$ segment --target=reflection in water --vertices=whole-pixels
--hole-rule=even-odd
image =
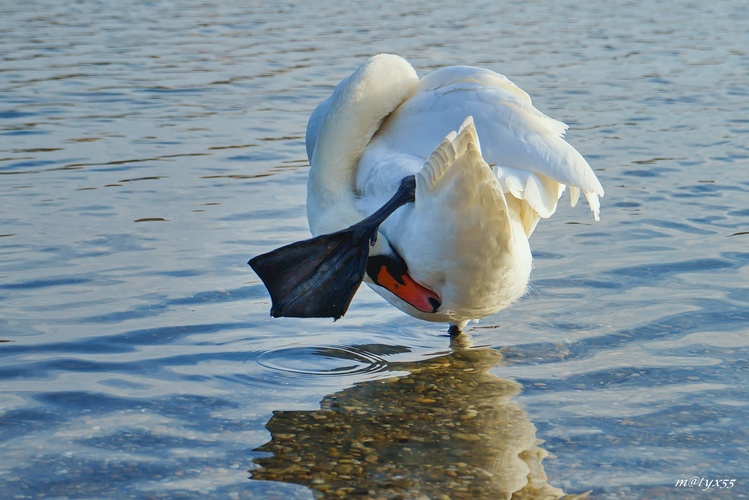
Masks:
[[[510,399],[519,392],[519,384],[493,376],[489,370],[503,358],[500,353],[489,348],[469,348],[455,339],[451,353],[423,361],[388,363],[388,371],[408,373],[383,380],[364,382],[324,398],[318,411],[276,411],[266,426],[271,432],[272,440],[256,449],[273,455],[253,460],[260,467],[251,471],[251,479],[287,482],[307,486],[321,496],[347,496],[457,498],[561,498],[562,490],[549,485],[541,463],[547,455],[535,435],[536,429],[521,406]]]

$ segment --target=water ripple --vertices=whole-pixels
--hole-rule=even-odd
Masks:
[[[383,372],[387,367],[387,362],[384,357],[369,350],[358,346],[306,346],[304,347],[290,347],[273,349],[261,353],[257,358],[257,362],[267,369],[298,374],[325,376],[348,375]]]

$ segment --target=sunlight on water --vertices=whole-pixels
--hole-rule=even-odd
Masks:
[[[255,459],[258,468],[252,471],[252,479],[302,484],[322,493],[339,495],[418,496],[454,498],[558,497],[564,492],[548,484],[541,461],[547,456],[535,434],[536,430],[519,404],[511,399],[520,390],[517,384],[493,375],[488,371],[502,359],[498,352],[486,347],[473,350],[456,344],[452,353],[417,362],[393,363],[387,369],[407,374],[376,381],[363,382],[324,398],[318,411],[277,411],[267,424],[273,439],[257,449],[272,455]]]
[[[0,20],[0,488],[3,498],[312,498],[315,494],[381,497],[528,498],[592,492],[593,498],[745,498],[749,489],[746,360],[749,356],[749,79],[747,12],[743,2],[628,2],[583,6],[576,2],[413,3],[317,3],[44,1],[3,5]],[[510,309],[468,327],[473,345],[451,346],[445,327],[405,317],[366,288],[359,291],[347,315],[339,321],[270,318],[268,293],[246,264],[248,258],[308,236],[305,211],[306,162],[304,135],[307,117],[339,80],[378,51],[406,56],[421,75],[448,64],[477,64],[505,74],[531,94],[537,108],[569,124],[568,138],[588,159],[606,189],[601,222],[593,223],[586,209],[563,206],[533,234],[534,268],[529,293]],[[701,485],[675,485],[696,476]]]

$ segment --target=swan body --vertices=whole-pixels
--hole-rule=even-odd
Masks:
[[[447,322],[459,330],[470,320],[486,317],[508,306],[526,292],[533,261],[528,240],[540,219],[550,217],[567,187],[573,207],[583,193],[597,221],[604,190],[586,160],[562,138],[568,126],[541,113],[532,104],[530,96],[505,77],[485,69],[462,66],[443,68],[420,79],[411,65],[398,55],[383,54],[372,57],[335,87],[333,93],[312,112],[305,139],[310,168],[307,193],[307,215],[313,238],[278,249],[249,261],[271,292],[273,316],[342,317],[362,280],[392,304],[410,315],[429,321]]]
[[[369,257],[394,254],[405,260],[410,278],[439,297],[442,304],[434,311],[424,311],[376,283],[368,273],[363,279],[378,293],[402,311],[425,320],[447,322],[459,327],[504,308],[525,293],[531,270],[531,253],[528,239],[540,218],[550,217],[567,186],[574,206],[582,190],[597,221],[603,188],[585,159],[562,138],[567,126],[538,112],[525,92],[503,76],[485,69],[458,66],[440,69],[419,80],[412,66],[399,56],[385,54],[374,56],[338,85],[331,96],[318,106],[308,122],[306,144],[311,166],[308,182],[307,212],[311,231],[314,236],[341,230],[370,215],[393,195],[404,176],[416,176],[415,202],[405,204],[380,224],[376,242],[369,251]]]

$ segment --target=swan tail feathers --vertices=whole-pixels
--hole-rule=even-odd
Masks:
[[[416,175],[416,187],[415,204],[417,209],[428,210],[434,213],[449,211],[440,215],[446,220],[455,219],[456,226],[467,226],[460,223],[460,217],[466,217],[501,225],[500,230],[509,237],[511,231],[510,216],[507,201],[498,181],[491,168],[483,159],[479,140],[472,117],[468,116],[456,133],[451,131],[433,152],[422,168]]]

